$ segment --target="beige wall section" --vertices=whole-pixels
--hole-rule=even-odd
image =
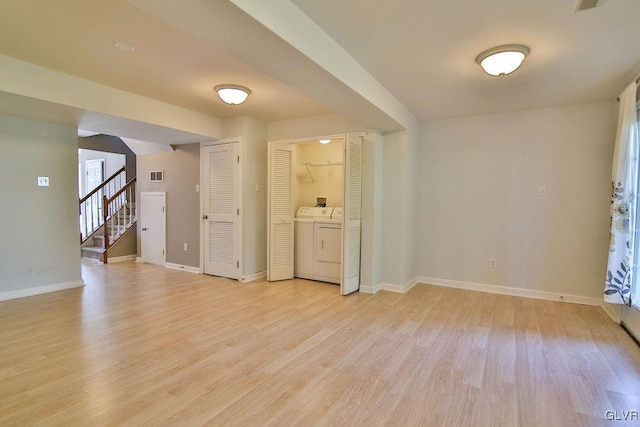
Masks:
[[[254,118],[244,116],[223,121],[223,132],[224,138],[240,138],[242,147],[241,162],[242,167],[243,195],[242,205],[243,233],[242,276],[245,277],[266,272],[267,237],[267,127],[265,123]]]
[[[611,102],[455,119],[428,123],[423,126],[423,144],[421,149],[419,238],[416,244],[418,276],[488,284],[601,298],[608,248],[611,162],[616,120],[616,104]],[[489,268],[490,258],[497,259],[497,268]],[[540,196],[540,187],[545,189],[546,195]]]
[[[301,206],[315,206],[317,197],[327,197],[327,206],[336,207],[343,207],[343,166],[313,166],[305,167],[306,162],[343,162],[344,139],[336,139],[328,144],[321,144],[317,141],[306,143],[295,144],[295,166],[294,170],[295,178],[295,213]]]
[[[125,235],[117,240],[109,249],[108,257],[113,258],[132,255],[137,255],[137,241],[136,230],[129,229]]]
[[[166,239],[167,249],[166,258],[167,262],[191,267],[199,267],[200,234],[200,194],[196,191],[196,187],[200,182],[200,144],[176,145],[176,152],[149,154],[137,156],[137,200],[140,201],[140,192],[147,191],[153,191],[166,192]],[[149,174],[150,170],[164,170],[164,182],[156,183],[149,182]],[[138,239],[138,255],[140,255],[140,237]],[[140,220],[138,226],[138,236],[140,236]],[[186,242],[188,250],[183,249]]]
[[[77,132],[74,128],[8,116],[0,115],[0,198],[2,207],[0,211],[0,222],[3,226],[0,235],[0,293],[63,283],[81,281],[78,217]],[[50,187],[37,187],[37,176],[49,177]]]

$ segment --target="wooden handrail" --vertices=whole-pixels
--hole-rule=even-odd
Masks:
[[[101,184],[85,196],[81,198],[79,203],[81,204],[87,200],[93,195],[105,187],[108,183],[114,179],[120,174],[125,171],[125,167],[123,165],[123,167],[112,175],[106,180]]]

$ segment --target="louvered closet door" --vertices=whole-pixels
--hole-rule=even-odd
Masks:
[[[293,150],[291,145],[273,144],[270,148],[269,175],[270,179],[269,198],[270,207],[269,232],[269,258],[268,281],[284,280],[293,278],[294,266],[294,232],[293,209]]]
[[[348,134],[346,139],[344,161],[345,168],[344,179],[343,233],[343,241],[342,252],[343,256],[341,284],[341,294],[346,295],[359,290],[360,278],[361,206],[361,181],[363,146],[363,134]]]
[[[204,203],[204,273],[217,276],[232,278],[238,280],[240,276],[239,259],[239,220],[239,162],[238,143],[229,143],[203,148],[205,178]]]

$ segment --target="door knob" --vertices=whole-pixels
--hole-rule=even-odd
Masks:
[[[206,220],[208,219],[208,215],[203,215],[203,219]]]
[[[143,226],[142,231],[147,231],[147,229],[148,228],[144,227]]]

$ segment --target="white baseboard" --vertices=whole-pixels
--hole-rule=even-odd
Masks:
[[[381,290],[398,293],[406,293],[417,284],[417,279],[413,279],[403,285],[384,283],[379,284]]]
[[[123,262],[134,261],[138,260],[136,255],[124,255],[126,256],[112,257],[108,257],[107,259],[108,263],[116,263]]]
[[[360,284],[359,292],[363,293],[368,294],[374,295],[381,290],[380,285],[381,284],[373,284],[369,286],[361,285]]]
[[[135,262],[137,263],[141,263],[143,262],[141,257],[137,257],[136,255]]]
[[[491,293],[505,295],[562,302],[596,306],[602,306],[602,300],[597,298],[588,297],[527,289],[477,283],[425,277],[416,277],[416,283],[470,290]]]
[[[242,277],[240,281],[241,282],[245,283],[250,282],[266,277],[267,274],[266,271],[261,271],[263,272],[260,272]]]
[[[616,323],[620,324],[622,319],[621,318],[622,313],[621,312],[621,305],[617,304],[610,304],[606,302],[602,301],[601,306],[601,307],[610,318]]]
[[[164,266],[167,268],[182,271],[184,271],[195,274],[200,274],[200,269],[199,267],[195,267],[182,265],[171,263],[166,262]]]
[[[86,286],[82,279],[76,281],[72,281],[40,286],[4,292],[0,292],[0,301],[3,301],[32,296],[63,290],[64,290]]]

